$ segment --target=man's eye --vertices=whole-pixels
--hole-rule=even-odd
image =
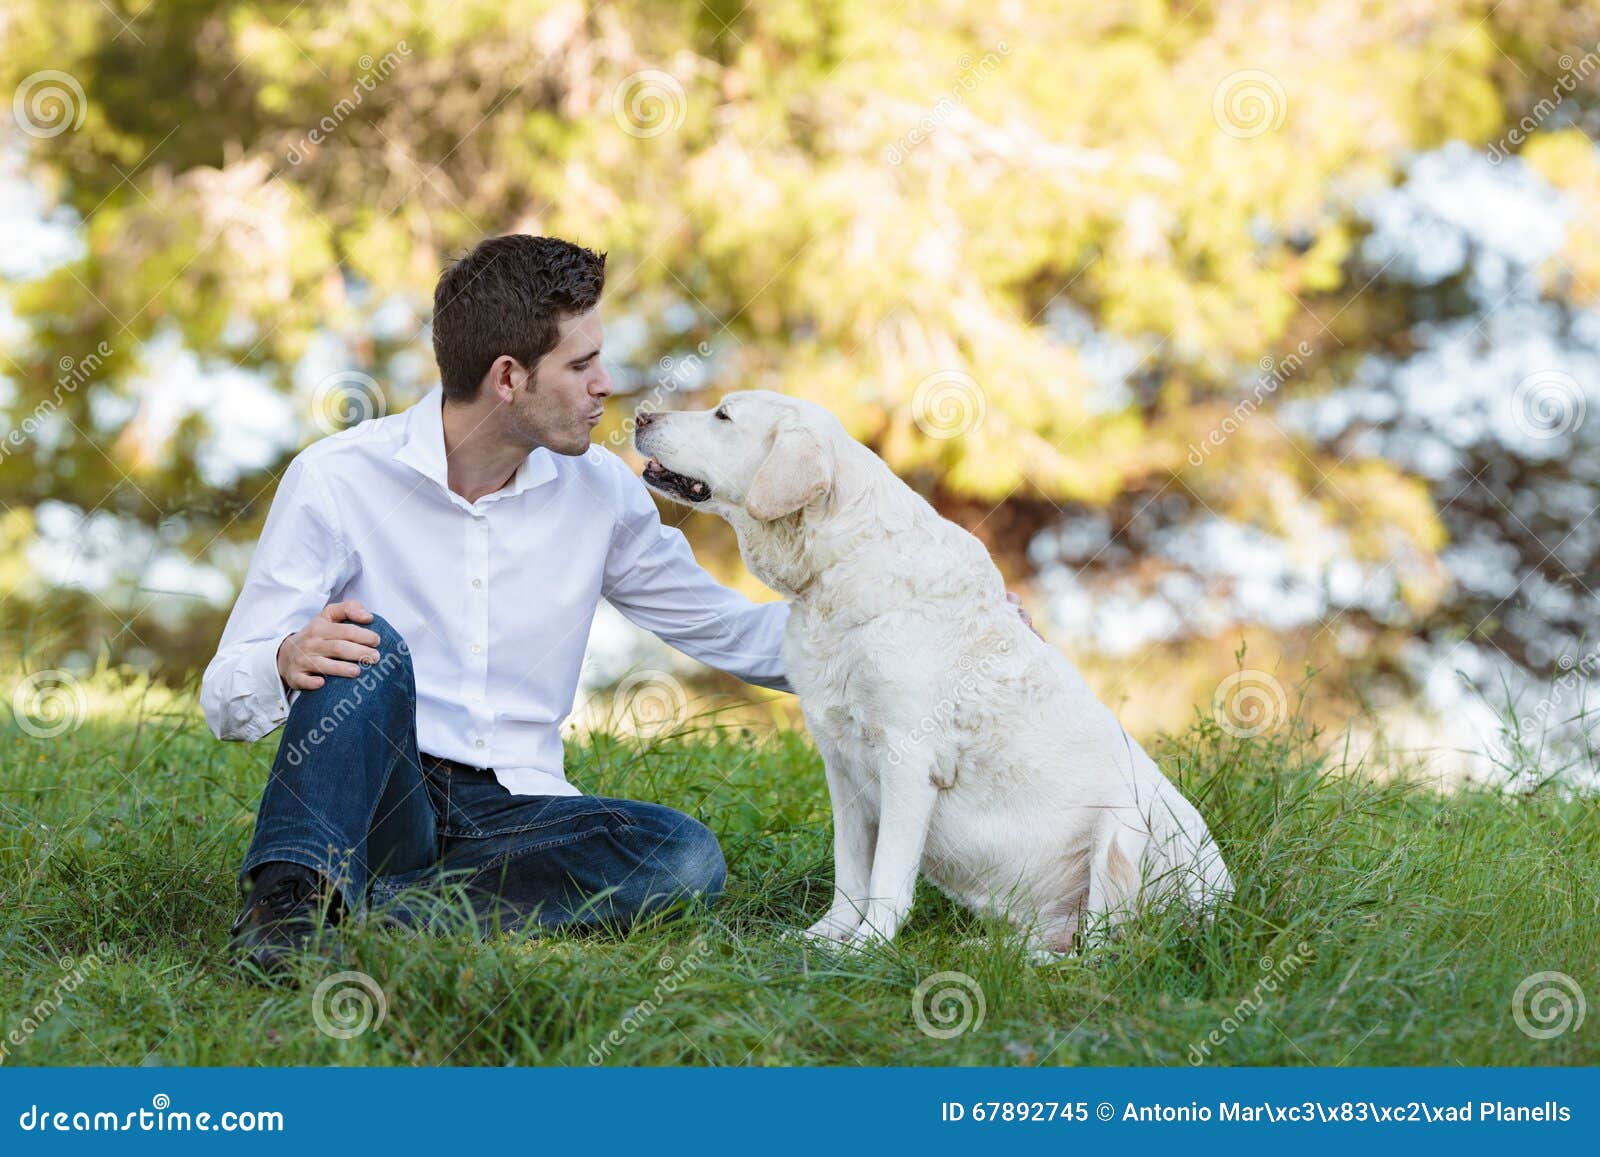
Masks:
[[[719,407],[714,413],[714,417],[722,421],[731,421],[731,418],[724,408]]]

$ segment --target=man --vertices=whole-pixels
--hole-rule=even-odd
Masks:
[[[715,582],[696,562],[681,532],[661,524],[652,498],[620,458],[589,441],[613,386],[601,361],[604,256],[557,239],[518,235],[488,239],[443,273],[436,288],[433,342],[442,384],[412,408],[318,441],[295,458],[281,480],[241,593],[201,686],[205,717],[220,739],[253,741],[284,725],[239,882],[247,904],[233,927],[234,945],[258,969],[278,971],[328,922],[378,903],[400,920],[422,920],[394,900],[400,889],[447,875],[463,883],[477,913],[509,923],[618,925],[721,891],[726,868],[715,836],[696,820],[659,804],[583,796],[564,779],[560,725],[571,709],[590,624],[600,598],[685,653],[755,684],[786,691],[780,647],[788,607],[756,604]]]

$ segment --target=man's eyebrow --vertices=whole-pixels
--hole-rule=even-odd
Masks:
[[[600,347],[597,346],[588,352],[569,361],[569,365],[577,365],[583,362],[591,360],[600,354]]]

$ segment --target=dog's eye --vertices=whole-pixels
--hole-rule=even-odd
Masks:
[[[714,411],[714,417],[722,421],[731,421],[731,418],[724,407],[720,407]]]

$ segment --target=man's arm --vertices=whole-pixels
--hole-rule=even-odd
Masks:
[[[351,559],[339,531],[330,495],[302,454],[291,463],[278,487],[240,594],[226,624],[217,653],[203,675],[200,698],[207,722],[219,739],[253,741],[271,732],[287,718],[289,704],[279,657],[280,644],[322,613],[333,595],[350,577]],[[312,685],[297,676],[296,688]]]
[[[616,489],[618,509],[601,593],[632,623],[648,630],[691,657],[755,685],[790,692],[780,647],[790,608],[783,602],[759,604],[720,584],[698,564],[681,530],[663,524],[647,489],[620,460],[611,455],[620,477]]]

